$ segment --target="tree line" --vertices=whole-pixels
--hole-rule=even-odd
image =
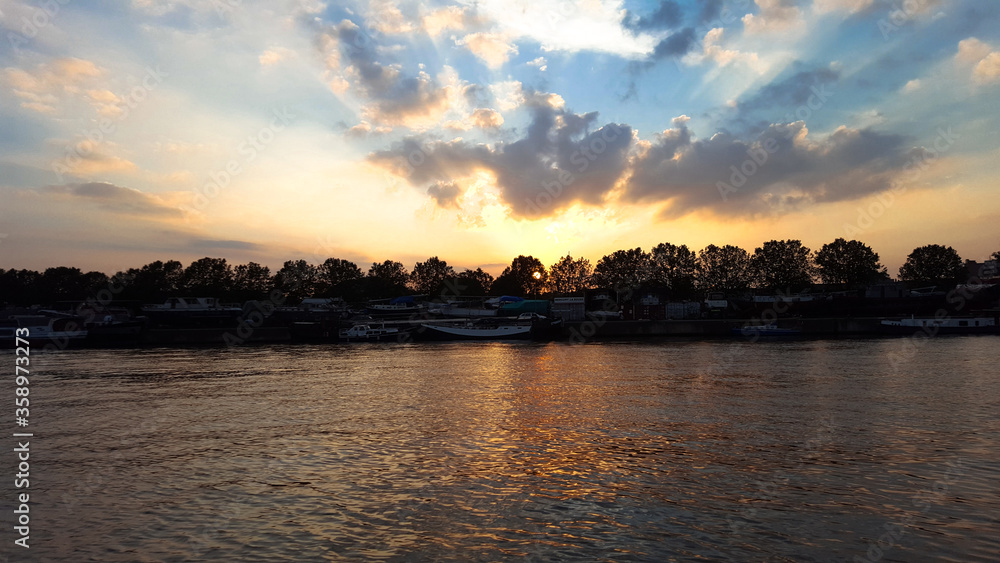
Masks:
[[[601,258],[593,267],[588,259],[566,255],[547,268],[537,257],[520,255],[496,278],[481,269],[458,271],[436,256],[415,264],[412,270],[392,259],[374,263],[365,271],[348,259],[330,258],[317,266],[304,260],[287,260],[277,272],[255,262],[233,266],[223,258],[202,258],[185,267],[178,260],[156,261],[109,276],[97,271],[83,272],[79,268],[53,267],[42,272],[0,268],[0,303],[23,305],[81,300],[111,286],[116,288],[116,299],[152,303],[174,296],[213,296],[232,303],[264,298],[274,289],[282,290],[292,304],[306,297],[341,297],[352,303],[411,294],[450,296],[514,295],[532,297],[575,294],[594,287],[624,292],[641,288],[668,290],[674,299],[696,298],[708,291],[738,292],[750,289],[800,291],[817,281],[844,289],[858,288],[891,279],[876,252],[860,241],[838,238],[814,252],[797,240],[770,240],[750,253],[739,247],[710,245],[696,252],[683,245],[660,243],[647,252],[639,248],[616,251]],[[899,271],[899,280],[931,284],[952,284],[965,281],[968,268],[951,246],[929,245],[915,248]],[[990,257],[1000,259],[1000,250]]]

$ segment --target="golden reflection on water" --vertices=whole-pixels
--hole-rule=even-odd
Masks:
[[[989,519],[1000,507],[995,495],[998,388],[991,340],[957,339],[928,343],[919,360],[889,375],[886,357],[899,342],[682,343],[377,345],[207,350],[83,351],[64,355],[37,381],[38,413],[47,453],[38,466],[46,487],[39,491],[38,553],[44,558],[62,545],[61,560],[311,560],[561,558],[713,559],[756,560],[773,555],[796,561],[862,555],[881,526],[902,514],[917,515],[928,533],[914,529],[892,555],[905,561],[930,553],[955,560],[969,550],[984,561],[1000,554]],[[956,458],[967,469],[928,512],[914,513],[911,498]]]

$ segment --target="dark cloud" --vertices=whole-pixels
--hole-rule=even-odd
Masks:
[[[578,114],[550,106],[545,96],[528,93],[526,105],[532,110],[532,120],[523,137],[513,142],[492,146],[459,140],[447,142],[415,138],[408,138],[389,149],[371,154],[369,160],[405,177],[415,186],[424,188],[440,203],[454,200],[449,182],[479,169],[489,170],[495,175],[503,199],[518,217],[540,217],[578,201],[598,205],[606,193],[613,188],[626,170],[629,150],[632,145],[632,130],[629,126],[610,123],[597,128],[597,113]]]
[[[657,60],[667,57],[682,56],[686,54],[697,41],[695,30],[690,27],[686,27],[661,41],[657,44],[651,56],[652,60]]]
[[[664,29],[671,29],[677,26],[681,23],[683,15],[680,6],[675,2],[671,0],[661,0],[656,10],[651,14],[644,16],[638,16],[630,11],[626,11],[623,22],[626,27],[637,31],[659,30]]]
[[[706,140],[694,140],[683,124],[667,131],[643,154],[636,159],[624,196],[627,201],[670,201],[665,215],[674,218],[702,208],[724,215],[748,215],[788,211],[804,204],[855,199],[890,188],[895,175],[901,172],[912,156],[904,149],[904,137],[865,130],[841,128],[824,139],[809,139],[803,122],[782,125],[773,125],[754,141],[745,141],[725,133],[718,133]]]
[[[445,89],[425,72],[407,75],[396,65],[381,62],[376,43],[356,24],[348,19],[326,31],[329,35],[338,39],[340,50],[356,73],[356,84],[371,101],[370,112],[372,118],[387,123],[398,123],[411,116],[425,116],[444,106],[447,102]]]
[[[806,104],[810,98],[816,96],[818,91],[823,92],[832,92],[831,85],[837,82],[840,78],[840,72],[826,67],[804,70],[799,70],[789,77],[772,82],[759,90],[751,98],[739,102],[738,106],[741,111],[778,107],[784,107],[793,112],[798,107]]]
[[[160,200],[149,194],[134,189],[117,186],[107,183],[95,183],[71,184],[42,187],[39,191],[45,194],[60,195],[94,203],[103,209],[117,213],[130,215],[181,216],[182,210],[163,204]]]
[[[441,181],[430,185],[427,189],[427,193],[436,200],[438,206],[447,208],[457,206],[457,198],[460,193],[460,189],[457,183],[453,181]]]
[[[701,8],[699,15],[699,23],[708,23],[715,19],[720,15],[723,4],[723,0],[700,0]]]

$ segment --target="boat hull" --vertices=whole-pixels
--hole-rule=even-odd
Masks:
[[[414,333],[414,337],[421,340],[440,340],[444,341],[461,340],[495,341],[502,340],[524,340],[532,338],[531,325],[502,325],[495,327],[484,328],[476,327],[464,327],[423,324]]]

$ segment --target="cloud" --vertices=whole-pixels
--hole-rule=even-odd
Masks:
[[[651,56],[653,60],[674,56],[682,56],[689,52],[696,42],[696,34],[693,28],[688,27],[672,34],[658,43],[655,48]]]
[[[86,177],[115,172],[133,171],[137,167],[133,162],[110,153],[113,145],[109,143],[97,143],[84,139],[71,145],[65,157],[59,159],[53,164],[53,168],[58,170],[60,174],[67,174],[78,177]]]
[[[541,217],[578,201],[594,205],[599,204],[604,196],[615,187],[627,167],[627,154],[634,138],[630,126],[611,123],[596,127],[597,113],[576,114],[562,108],[560,101],[547,94],[528,93],[525,103],[533,115],[524,137],[513,142],[494,145],[476,144],[460,139],[449,142],[410,137],[388,149],[370,154],[369,161],[405,178],[414,186],[430,191],[438,201],[447,200],[452,191],[445,191],[446,184],[457,178],[466,178],[478,171],[488,171],[494,177],[502,199],[517,217]]]
[[[392,132],[392,127],[382,126],[373,127],[368,121],[361,121],[360,123],[349,128],[344,134],[346,137],[358,139],[367,137],[371,135],[382,135]]]
[[[756,52],[744,52],[734,49],[728,49],[722,46],[725,34],[723,28],[713,28],[706,33],[702,42],[702,53],[689,53],[685,59],[693,63],[699,63],[709,60],[715,62],[718,66],[723,67],[736,63],[742,63],[755,71],[762,72],[764,68]]]
[[[837,11],[841,11],[850,14],[861,12],[869,8],[873,5],[874,0],[814,0],[813,9],[819,13],[827,13]]]
[[[470,8],[466,7],[452,6],[446,6],[431,12],[423,16],[421,20],[424,29],[429,36],[436,37],[447,29],[463,30],[481,23],[481,21]]]
[[[795,4],[795,0],[755,0],[759,10],[758,14],[747,14],[742,19],[746,33],[753,34],[766,34],[785,31],[792,28],[804,28],[801,10]]]
[[[123,215],[158,216],[166,218],[183,216],[182,210],[167,204],[159,197],[133,189],[100,182],[87,183],[48,186],[38,189],[39,193],[51,197],[92,204],[104,210]]]
[[[759,90],[751,97],[743,101],[738,102],[738,106],[741,111],[745,111],[778,107],[786,109],[789,113],[794,112],[796,108],[806,104],[810,98],[816,96],[818,92],[825,92],[840,79],[841,74],[837,68],[821,67],[805,70],[800,70],[786,79],[773,81]],[[795,67],[801,68],[802,64],[796,64]],[[790,117],[786,121],[793,121]]]
[[[913,93],[921,89],[922,85],[922,81],[918,79],[914,79],[907,82],[902,88],[900,93],[907,94]]]
[[[975,83],[982,85],[1000,81],[1000,52],[991,45],[976,38],[969,38],[959,42],[956,62],[963,66],[972,66],[972,78]]]
[[[638,16],[630,11],[626,11],[623,21],[624,25],[631,29],[643,31],[648,30],[672,29],[681,23],[683,15],[680,6],[672,0],[661,0],[656,10],[650,14],[645,16]]]
[[[515,44],[510,43],[504,34],[494,33],[477,32],[466,36],[460,40],[456,40],[456,45],[464,46],[474,55],[481,60],[491,69],[501,68],[511,57],[519,52]]]
[[[19,68],[11,67],[5,68],[3,72],[3,80],[14,95],[22,100],[21,107],[45,114],[55,114],[59,105],[65,100],[70,100],[80,95],[86,84],[103,75],[103,71],[90,61],[74,58],[61,58],[37,65],[31,72]]]
[[[500,128],[504,122],[502,115],[498,112],[489,108],[478,108],[472,113],[471,120],[475,126],[484,129]]]
[[[545,57],[540,56],[526,63],[529,66],[533,66],[537,67],[541,71],[547,71],[547,61]]]
[[[478,15],[495,23],[495,31],[505,34],[512,39],[522,38],[538,43],[543,50],[575,52],[588,51],[616,54],[625,58],[638,59],[645,58],[654,48],[658,38],[651,34],[626,28],[622,21],[621,0],[590,0],[583,2],[570,2],[563,0],[479,0],[476,4]]]
[[[376,44],[351,20],[344,20],[320,35],[320,45],[327,49],[339,49],[341,53],[335,56],[328,53],[326,58],[329,70],[339,70],[344,61],[339,56],[344,56],[348,65],[339,76],[331,78],[331,89],[341,93],[353,85],[367,101],[363,111],[367,120],[388,125],[413,125],[437,121],[448,108],[448,90],[423,70],[413,75],[404,74],[400,65],[383,63],[380,59]]]
[[[440,207],[447,208],[454,208],[458,206],[457,197],[461,194],[461,190],[456,182],[452,181],[441,181],[431,184],[427,189],[427,193],[432,196]]]
[[[701,9],[698,18],[698,22],[703,24],[712,21],[720,15],[723,5],[723,0],[703,0],[701,4]]]
[[[369,8],[366,20],[370,23],[371,27],[381,33],[388,34],[403,34],[412,32],[415,28],[412,18],[405,16],[395,2],[388,0],[374,0],[369,2]]]
[[[645,144],[635,162],[622,199],[633,202],[669,202],[663,216],[674,218],[699,210],[706,210],[721,215],[748,215],[789,212],[805,204],[856,199],[892,187],[894,178],[911,159],[901,136],[843,127],[820,139],[811,139],[803,122],[772,126],[759,137],[748,142],[726,133],[717,133],[707,140],[695,140],[685,124],[676,122],[674,127],[665,131],[655,142]]]
[[[284,60],[294,56],[294,51],[283,47],[276,47],[265,50],[258,58],[259,62],[262,67],[272,66]]]
[[[264,248],[261,244],[237,240],[194,238],[188,242],[188,246],[194,250],[260,250]]]

